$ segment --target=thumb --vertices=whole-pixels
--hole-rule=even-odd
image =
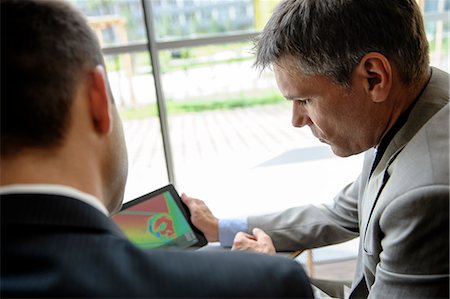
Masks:
[[[270,238],[263,230],[258,228],[254,228],[252,231],[252,232],[254,236],[257,240],[265,238]]]
[[[184,193],[182,193],[181,198],[183,202],[187,205],[189,205],[189,197]]]

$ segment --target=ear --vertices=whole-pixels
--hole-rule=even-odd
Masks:
[[[111,104],[110,100],[108,96],[105,69],[99,65],[92,69],[90,75],[91,81],[89,93],[89,103],[91,115],[94,127],[96,131],[100,134],[108,134],[112,129],[112,123]]]
[[[388,59],[384,55],[374,52],[372,52],[365,55],[361,60],[357,67],[357,71],[364,81],[364,87],[366,91],[369,95],[373,102],[382,102],[387,99],[391,89],[392,83],[392,77],[393,75],[391,65]]]

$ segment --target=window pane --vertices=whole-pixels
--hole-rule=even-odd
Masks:
[[[170,50],[160,52],[161,70],[165,96],[169,111],[176,109],[180,109],[180,105],[189,109],[203,110],[212,108],[242,106],[256,102],[278,102],[280,96],[277,90],[276,83],[271,73],[266,72],[262,74],[253,69],[254,57],[251,49],[253,44],[248,43],[236,43]]]
[[[103,48],[104,47],[133,44],[141,42],[146,42],[146,36],[142,5],[140,0],[71,0],[88,18],[90,24],[96,33]]]
[[[254,17],[253,0],[230,0],[226,1],[216,0],[151,0],[152,5],[156,32],[157,39],[176,39],[209,35],[216,35],[227,32],[246,31],[254,31]]]
[[[140,52],[131,54],[107,55],[105,59],[112,91],[119,109],[119,113],[122,118],[129,158],[129,171],[125,197],[125,202],[156,189],[168,183],[168,181],[159,120],[157,112],[153,77],[149,60],[148,52]]]
[[[450,9],[450,0],[427,0],[424,4],[424,15],[426,31],[430,46],[430,59],[431,65],[438,67],[448,72],[450,70],[449,65],[449,51],[450,29],[449,15]]]

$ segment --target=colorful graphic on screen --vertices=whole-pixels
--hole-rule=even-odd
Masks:
[[[142,248],[171,247],[181,247],[186,248],[196,243],[197,239],[169,191],[168,191],[135,205],[127,209],[112,217],[113,220],[119,225],[126,235],[133,243]]]

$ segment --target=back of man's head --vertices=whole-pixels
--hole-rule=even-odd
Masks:
[[[421,12],[415,0],[285,0],[278,6],[264,29],[256,46],[257,54],[256,65],[264,68],[283,59],[290,59],[288,64],[306,75],[324,75],[340,84],[349,86],[352,72],[363,56],[370,52],[379,52],[389,59],[397,68],[401,81],[406,84],[413,83],[427,73],[429,64],[428,47]]]
[[[17,154],[23,149],[33,147],[43,148],[56,147],[64,141],[65,134],[71,122],[70,111],[75,92],[86,70],[104,62],[98,42],[83,16],[68,3],[55,0],[1,0],[1,61],[2,65],[1,84],[1,154],[2,158]]]

